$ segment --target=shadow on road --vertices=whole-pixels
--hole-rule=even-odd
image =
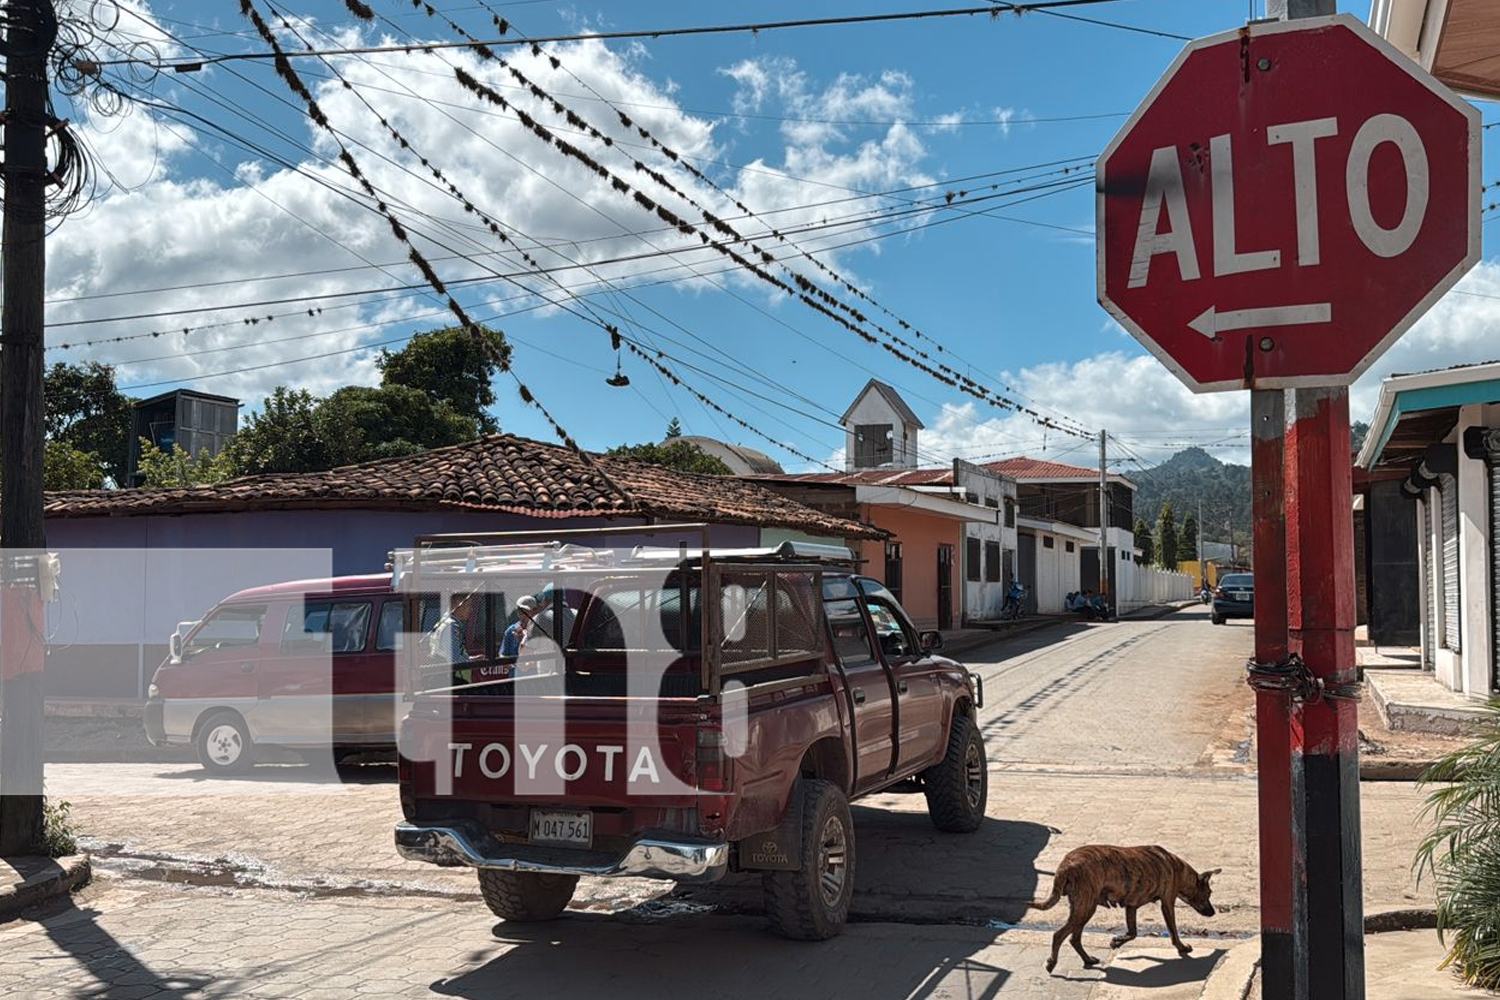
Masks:
[[[239,775],[211,775],[197,766],[185,767],[157,772],[152,778],[186,784],[218,785],[224,783],[245,785],[266,784],[296,784],[360,785],[393,784],[397,781],[397,766],[393,763],[343,764],[334,765],[326,760],[311,762],[261,765]]]
[[[917,998],[962,996],[969,1000],[992,1000],[1014,973],[975,956],[993,943],[994,931],[981,928],[945,928],[943,933],[908,933],[905,928],[850,928],[843,936],[822,943],[786,941],[744,920],[665,921],[643,925],[612,917],[570,913],[566,919],[549,925],[496,924],[495,937],[502,943],[516,946],[474,970],[429,984],[434,994],[465,998],[532,997],[540,983],[551,997],[607,997],[611,1000],[659,1000],[663,997],[713,997],[725,1000],[763,1000],[767,997],[846,997]]]
[[[1206,952],[1195,952],[1187,957],[1141,953],[1127,954],[1115,957],[1108,967],[1097,970],[1084,970],[1080,967],[1059,977],[1076,981],[1103,982],[1130,988],[1161,988],[1205,981],[1226,950],[1216,948]],[[1077,956],[1066,945],[1060,954],[1059,969],[1069,962],[1077,963]]]
[[[988,818],[974,834],[944,834],[935,829],[925,814],[855,806],[852,811],[856,836],[855,891],[850,918],[905,923],[938,923],[1015,924],[1022,920],[1039,884],[1035,861],[1052,836],[1050,828],[1034,823]],[[710,885],[678,887],[669,898],[709,906],[721,913],[761,914],[763,910],[761,876],[742,872]]]

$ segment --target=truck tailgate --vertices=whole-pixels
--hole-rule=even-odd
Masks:
[[[699,718],[705,713],[694,699],[639,700],[591,698],[521,699],[460,698],[419,701],[402,725],[402,755],[413,763],[412,776],[416,798],[451,797],[472,802],[507,803],[559,803],[577,807],[690,806],[696,801],[695,753]]]

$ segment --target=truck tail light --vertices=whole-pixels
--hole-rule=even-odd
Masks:
[[[700,728],[697,733],[697,783],[700,791],[722,793],[729,791],[732,783],[732,760],[726,752],[726,740],[722,730],[715,728]]]

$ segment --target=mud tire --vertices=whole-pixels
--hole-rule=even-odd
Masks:
[[[793,793],[801,797],[802,827],[800,834],[803,863],[802,870],[765,872],[763,876],[765,907],[772,929],[785,938],[810,941],[827,940],[841,933],[849,915],[855,876],[855,844],[852,818],[845,794],[837,785],[822,779],[801,779]]]
[[[971,833],[977,830],[984,820],[988,788],[988,766],[982,734],[973,719],[965,715],[954,714],[950,730],[947,750],[942,761],[922,773],[922,782],[932,823],[942,832]]]
[[[572,899],[579,879],[577,875],[547,874],[482,868],[477,870],[482,897],[489,908],[497,917],[510,922],[540,922],[554,919],[560,915]]]

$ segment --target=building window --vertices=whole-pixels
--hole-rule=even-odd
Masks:
[[[982,569],[981,564],[981,539],[974,537],[966,538],[965,567],[966,579],[971,582],[977,582],[981,580]]]
[[[1065,551],[1068,553],[1073,553],[1075,550],[1075,543],[1072,541],[1067,541],[1065,544]]]
[[[1050,549],[1055,548],[1055,539],[1051,536],[1043,536],[1043,547]]]
[[[855,431],[856,445],[855,452],[855,468],[877,468],[891,464],[893,460],[893,444],[894,436],[892,426],[887,424],[873,425],[856,425]]]
[[[1014,528],[1016,524],[1016,501],[1012,498],[1006,498],[1004,502],[1004,525],[1008,528]]]
[[[1001,582],[1001,567],[1002,561],[1001,546],[998,541],[985,541],[985,580],[992,583]]]

